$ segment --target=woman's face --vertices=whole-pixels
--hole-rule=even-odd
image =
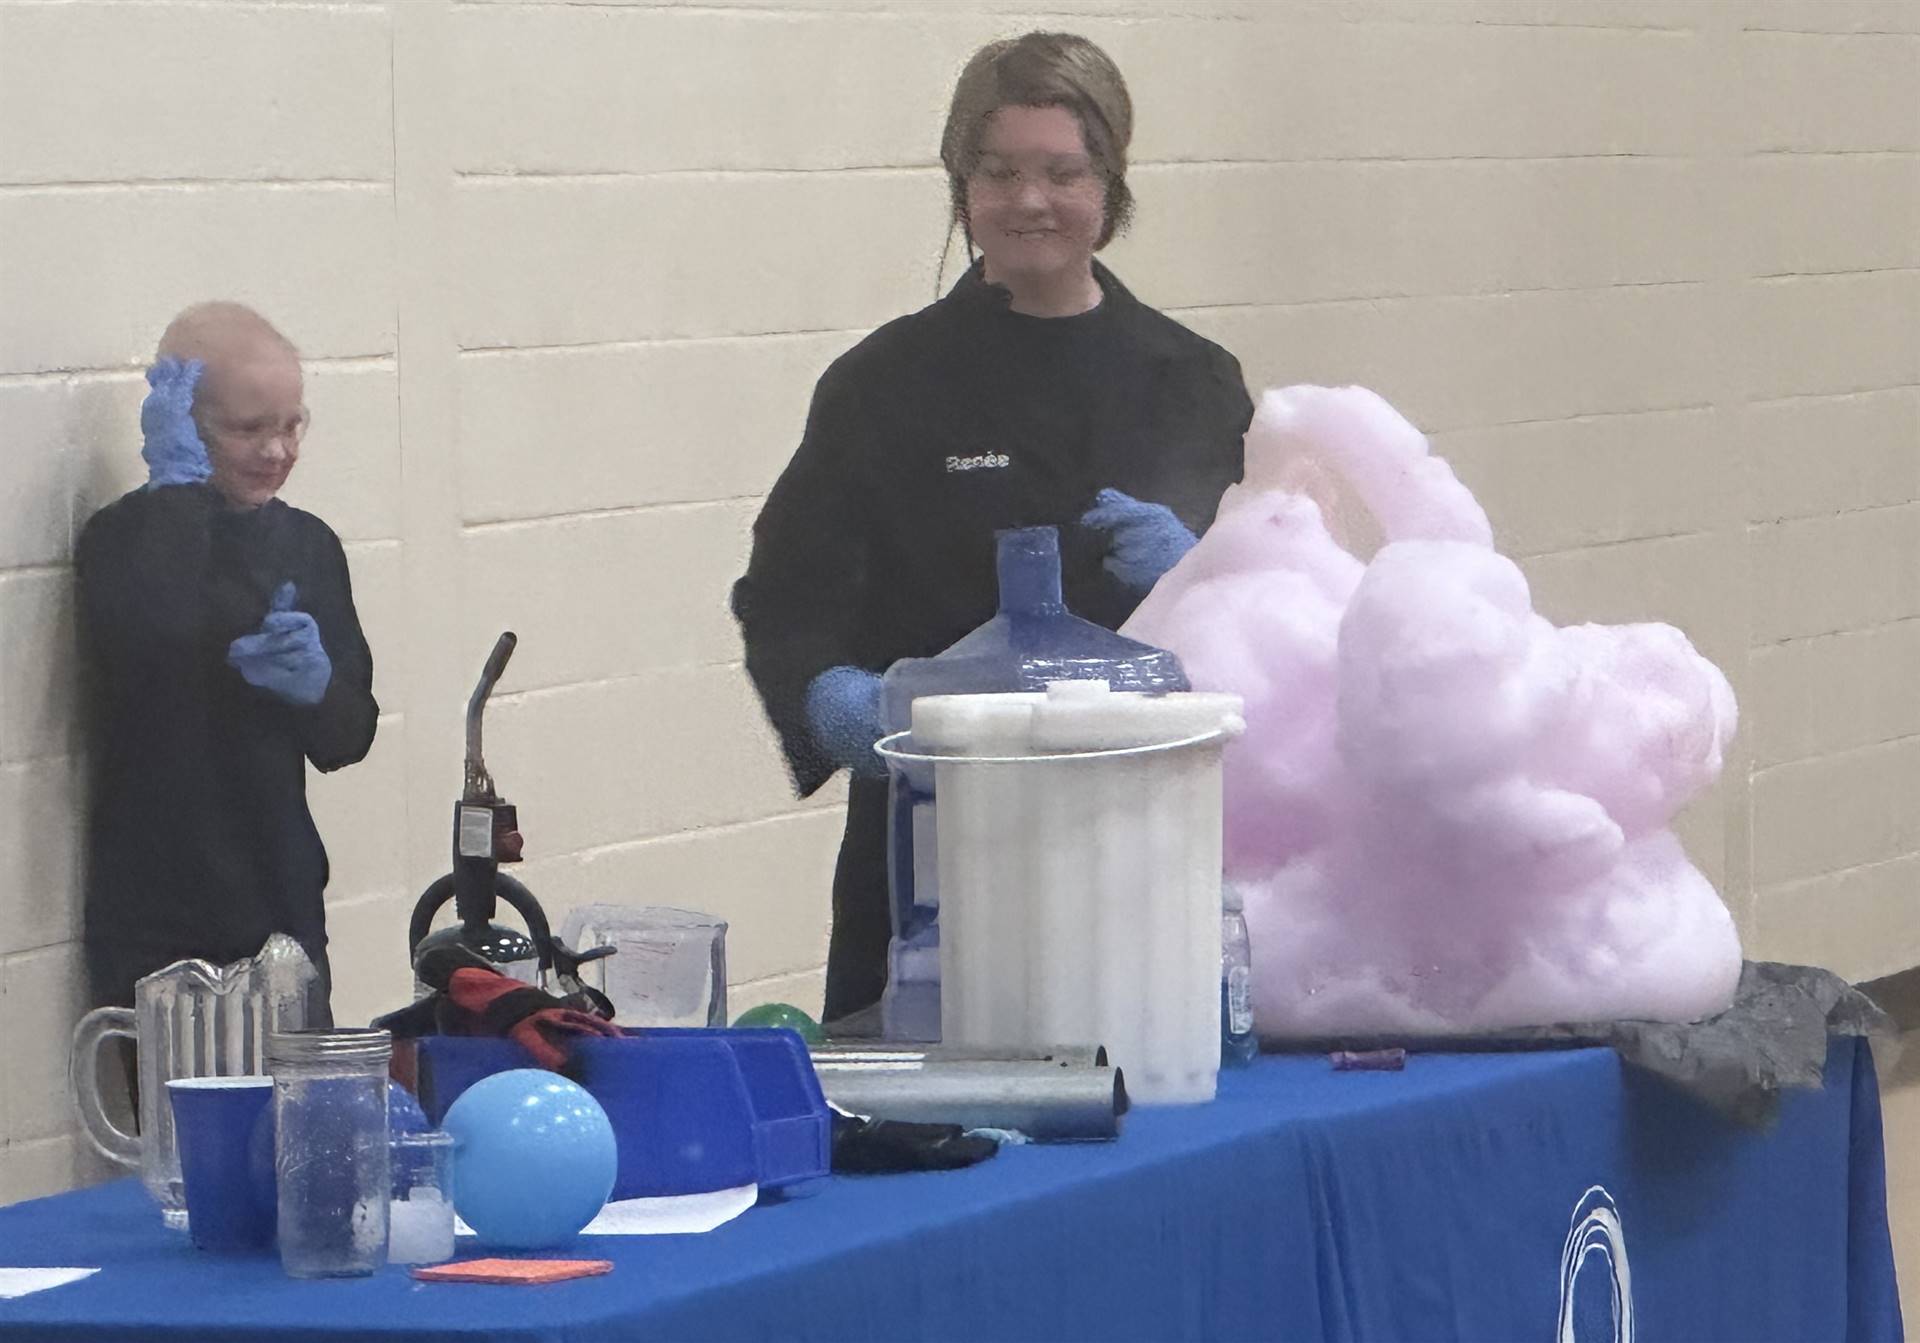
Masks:
[[[1103,181],[1087,150],[1078,118],[1064,107],[1001,107],[987,119],[979,163],[966,182],[968,218],[973,239],[985,257],[988,279],[997,283],[1054,280],[1087,273],[1104,221],[1105,193]]]

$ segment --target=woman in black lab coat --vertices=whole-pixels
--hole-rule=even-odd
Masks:
[[[957,83],[942,145],[956,220],[981,255],[944,299],[881,327],[829,367],[816,388],[803,440],[757,519],[749,568],[732,593],[751,675],[780,738],[800,795],[812,794],[842,765],[854,772],[835,884],[824,1018],[833,1021],[876,1003],[886,982],[887,911],[885,770],[871,748],[878,735],[879,675],[898,658],[936,655],[996,612],[995,530],[1048,524],[1060,527],[1064,597],[1075,614],[1116,628],[1210,522],[1223,491],[1242,474],[1241,440],[1252,410],[1234,357],[1140,302],[1092,256],[1126,223],[1132,204],[1124,176],[1132,110],[1122,76],[1098,47],[1076,35],[1035,33],[982,48]]]

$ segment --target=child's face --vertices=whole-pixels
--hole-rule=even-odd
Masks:
[[[195,415],[212,465],[212,484],[232,505],[257,508],[277,496],[297,462],[308,416],[303,400],[303,379],[298,361],[289,351],[264,341],[234,359],[210,361],[196,400]]]

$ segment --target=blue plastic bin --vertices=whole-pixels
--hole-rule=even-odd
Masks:
[[[646,1031],[646,1037],[722,1038],[742,1075],[753,1114],[752,1131],[755,1163],[761,1189],[775,1189],[828,1174],[831,1167],[831,1117],[804,1040],[794,1031],[778,1028],[744,1028],[725,1030],[663,1028]]]
[[[751,1183],[770,1190],[828,1174],[831,1154],[831,1120],[803,1040],[791,1030],[652,1029],[620,1039],[581,1039],[572,1046],[578,1079],[609,1113],[619,1152],[613,1199],[703,1192]],[[427,1036],[418,1042],[421,1105],[436,1125],[465,1088],[493,1073],[533,1065],[529,1054],[509,1040]]]

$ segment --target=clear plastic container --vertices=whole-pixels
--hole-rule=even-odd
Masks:
[[[1213,1098],[1219,1066],[1222,899],[1222,749],[1245,728],[1238,696],[1116,693],[1097,681],[1054,682],[1044,694],[931,696],[915,703],[912,733],[883,739],[876,747],[891,763],[929,765],[938,777],[943,1043],[968,1049],[1104,1044],[1134,1099],[1144,1104],[1201,1102]]]
[[[1060,681],[1101,681],[1115,690],[1162,694],[1191,688],[1176,656],[1072,615],[1063,602],[1057,529],[1039,526],[996,533],[1000,612],[936,657],[897,661],[883,678],[882,723],[887,735],[911,729],[913,702],[925,696],[1040,691]],[[894,1040],[940,1040],[940,955],[937,917],[939,902],[933,769],[898,757],[890,761],[889,877],[892,923],[888,985],[882,1000],[882,1034]]]
[[[1221,1062],[1223,1067],[1239,1067],[1249,1065],[1259,1052],[1252,1011],[1250,941],[1239,892],[1229,884],[1223,887],[1221,983]]]
[[[386,1262],[392,1188],[387,1086],[392,1041],[387,1030],[339,1029],[276,1033],[267,1039],[267,1067],[274,1079],[275,1165],[278,1192],[277,1235],[283,1270],[296,1279],[371,1275]]]

